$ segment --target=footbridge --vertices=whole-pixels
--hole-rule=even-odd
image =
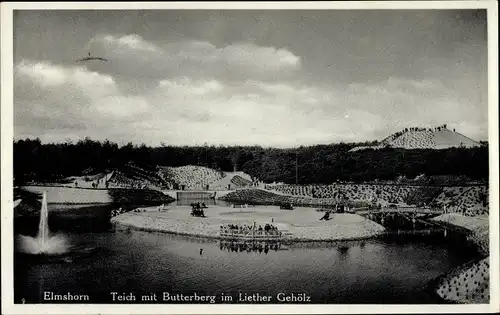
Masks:
[[[414,208],[383,208],[381,209],[366,209],[355,211],[356,214],[362,215],[375,214],[373,215],[382,214],[404,214],[427,215],[440,215],[446,212],[442,210],[436,209]]]
[[[355,211],[356,214],[364,216],[371,220],[379,221],[383,224],[386,219],[391,219],[397,217],[402,217],[409,221],[414,223],[419,222],[429,224],[428,219],[445,213],[444,211],[437,209],[413,208],[384,208],[382,209],[370,209]]]

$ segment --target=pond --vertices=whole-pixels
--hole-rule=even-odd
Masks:
[[[63,259],[48,259],[21,254],[15,254],[15,303],[60,303],[65,301],[43,301],[44,292],[88,294],[91,303],[110,303],[113,293],[132,293],[136,300],[123,302],[142,303],[141,296],[156,293],[160,303],[176,303],[172,301],[165,302],[161,298],[165,292],[172,296],[177,294],[190,295],[212,295],[217,298],[213,301],[220,304],[222,295],[232,297],[234,302],[245,295],[271,296],[270,303],[277,303],[287,296],[302,297],[306,299],[295,303],[338,303],[342,304],[385,303],[441,303],[425,288],[429,281],[455,267],[474,258],[475,252],[462,250],[443,241],[426,238],[385,238],[352,242],[301,244],[289,244],[285,246],[271,246],[269,250],[238,250],[214,240],[185,237],[126,229],[116,230],[110,225],[108,215],[109,207],[83,207],[85,215],[77,214],[80,209],[55,208],[49,205],[51,230],[63,233],[73,248]],[[24,234],[36,234],[36,218],[16,220],[16,232]]]

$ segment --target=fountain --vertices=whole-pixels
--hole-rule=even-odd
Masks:
[[[37,255],[43,254],[48,255],[56,255],[66,253],[68,250],[68,246],[66,238],[62,235],[51,235],[48,224],[48,212],[46,192],[44,190],[43,195],[42,202],[38,232],[36,237],[20,235],[20,248],[22,253]]]
[[[43,194],[41,211],[40,216],[39,228],[37,237],[41,244],[42,248],[46,246],[46,243],[49,237],[48,216],[48,209],[46,197],[46,193],[44,190]]]

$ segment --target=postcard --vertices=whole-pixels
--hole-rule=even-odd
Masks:
[[[499,312],[498,88],[498,9],[494,1],[340,2],[193,2],[152,3],[46,2],[2,3],[2,314],[147,314],[400,313]]]

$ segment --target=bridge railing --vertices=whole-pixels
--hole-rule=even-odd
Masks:
[[[385,234],[394,235],[428,235],[434,233],[443,233],[445,232],[445,228],[431,228],[427,229],[409,230],[402,230],[404,229],[398,230],[394,230],[386,231]]]
[[[446,213],[442,210],[423,209],[415,208],[386,208],[382,209],[368,209],[354,212],[359,214],[368,213],[374,214],[381,213],[409,213],[430,214],[439,214]]]

